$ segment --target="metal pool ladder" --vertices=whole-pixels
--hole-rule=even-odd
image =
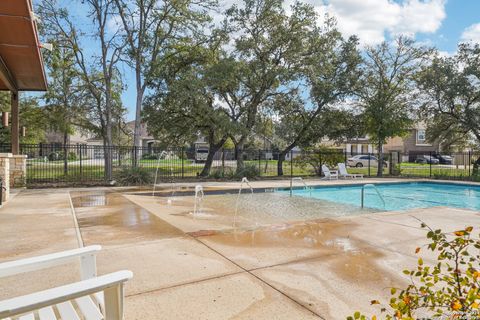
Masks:
[[[365,192],[365,188],[368,187],[373,187],[379,197],[382,201],[384,209],[386,206],[386,204],[384,198],[378,189],[374,184],[366,184],[362,186],[361,193],[361,208],[364,208]]]
[[[292,177],[290,181],[290,196],[294,195],[293,194],[293,181],[299,181],[303,184],[304,188],[304,190],[310,190],[310,195],[311,197],[312,188],[307,185],[304,180],[300,177]]]

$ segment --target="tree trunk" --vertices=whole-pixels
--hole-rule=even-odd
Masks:
[[[67,147],[68,139],[68,134],[65,130],[63,138],[63,144],[64,162],[64,174],[67,175],[68,171],[68,151]]]
[[[283,168],[283,162],[285,161],[286,155],[289,152],[284,150],[280,152],[278,156],[277,167],[277,174],[278,176],[282,176],[284,175]]]
[[[136,105],[135,122],[134,129],[133,144],[135,152],[134,157],[134,161],[133,165],[137,167],[139,157],[138,153],[138,149],[137,147],[141,146],[140,136],[141,130],[141,124],[142,122],[141,115],[143,98],[144,90],[141,83],[141,76],[140,72],[137,67],[136,76],[136,89],[137,93],[136,100]]]
[[[218,143],[209,145],[209,153],[208,153],[206,161],[202,170],[200,174],[200,176],[205,177],[209,175],[213,162],[215,154],[218,152],[225,142],[227,138],[222,138]]]
[[[279,158],[277,164],[277,175],[279,176],[283,176],[284,172],[283,171],[283,163],[285,160],[287,154],[292,151],[294,147],[295,147],[297,142],[295,141],[292,143],[279,153]],[[290,160],[293,161],[293,159]]]
[[[480,155],[475,162],[473,164],[472,176],[476,177],[479,176],[480,176]]]
[[[380,142],[378,144],[378,156],[377,173],[377,177],[382,177],[383,175],[383,144],[384,143]]]
[[[235,143],[235,151],[237,166],[236,171],[238,172],[244,169],[245,166],[243,157],[244,151],[244,142],[242,138],[236,145]]]
[[[112,112],[111,107],[112,109],[111,102],[111,85],[107,83],[106,97],[105,101],[106,111],[106,138],[104,142],[104,151],[105,173],[105,178],[108,182],[113,180],[112,155],[112,150],[113,146],[112,139]]]

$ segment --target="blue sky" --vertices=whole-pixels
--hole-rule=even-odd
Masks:
[[[470,40],[480,42],[480,0],[303,0],[314,6],[321,17],[327,13],[336,17],[339,29],[346,35],[355,34],[359,36],[362,46],[377,44],[384,40],[388,40],[398,34],[408,34],[424,44],[435,47],[446,55],[454,53],[459,42]],[[128,109],[127,117],[130,121],[134,118],[135,96],[133,73],[129,71],[125,65],[120,68],[125,73],[124,81],[127,87],[122,96],[123,103]],[[73,15],[78,17],[84,23],[89,23],[85,18],[85,13],[79,1],[75,3],[66,1]],[[226,8],[239,1],[231,0],[219,0],[221,7]],[[294,0],[286,0],[285,4],[286,8]],[[85,45],[90,46],[92,41],[85,41]],[[219,20],[218,13],[214,19]]]

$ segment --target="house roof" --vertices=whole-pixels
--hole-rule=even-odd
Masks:
[[[0,90],[23,91],[45,91],[47,87],[42,56],[40,50],[36,23],[33,17],[33,10],[31,0],[0,0]]]
[[[140,128],[140,138],[143,139],[154,139],[154,137],[153,136],[148,134],[148,129],[146,124],[145,123],[141,123]],[[131,132],[132,134],[134,131],[135,125],[135,121],[126,122],[126,125]]]

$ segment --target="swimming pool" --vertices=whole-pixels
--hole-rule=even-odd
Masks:
[[[376,184],[375,187],[367,186],[364,190],[364,207],[373,209],[389,211],[405,210],[417,208],[426,208],[438,206],[444,206],[480,210],[480,186],[461,184],[417,182],[413,183]],[[298,189],[293,189],[293,195],[296,196],[323,200],[360,207],[361,205],[361,194],[363,185],[356,185],[354,186],[339,186],[317,187],[310,190]],[[279,190],[279,192],[285,193],[290,192],[290,190]],[[374,189],[377,188],[378,192]]]

